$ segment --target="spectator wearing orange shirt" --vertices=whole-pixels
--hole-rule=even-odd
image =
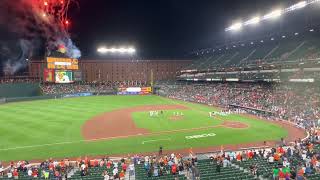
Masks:
[[[304,176],[304,172],[303,168],[301,168],[298,170],[297,177],[296,179],[299,180],[304,180],[305,179]]]
[[[61,160],[59,164],[61,168],[62,167],[65,167],[65,163],[64,160]]]
[[[277,148],[277,152],[281,154],[284,154],[285,152],[283,148],[283,146],[282,148],[281,146]]]
[[[90,167],[95,167],[95,161],[94,160],[91,160],[89,161]]]
[[[32,177],[37,178],[38,176],[38,169],[34,169],[32,172]]]
[[[125,178],[125,172],[122,170],[119,175],[120,180],[124,180]]]
[[[251,159],[252,159],[254,154],[253,151],[249,151],[248,154],[248,158]]]
[[[174,176],[177,172],[177,168],[176,164],[173,164],[171,168],[171,171]]]
[[[242,161],[242,157],[240,153],[239,152],[236,156],[236,160],[239,162]]]
[[[274,156],[274,161],[279,161],[280,159],[280,155],[277,153],[275,153]]]
[[[13,175],[14,179],[18,179],[19,178],[19,174],[17,169],[15,169],[13,173]]]

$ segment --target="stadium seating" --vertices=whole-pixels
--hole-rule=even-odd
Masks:
[[[209,180],[213,179],[220,180],[235,180],[246,179],[251,180],[255,179],[255,177],[246,172],[235,167],[221,167],[220,172],[216,172],[216,166],[217,162],[210,163],[211,160],[209,159],[205,160],[199,160],[197,165],[200,171],[200,174],[201,180]]]
[[[79,171],[75,172],[75,173],[70,179],[76,180],[81,179],[85,180],[86,179],[99,179],[103,180],[105,178],[102,176],[105,171],[111,176],[113,173],[114,165],[113,163],[109,169],[105,166],[99,167],[101,166],[95,167],[89,167],[88,170],[88,174],[85,176],[81,176],[81,172]],[[122,167],[119,162],[117,167],[119,174],[122,170]]]
[[[270,163],[266,161],[268,160],[263,159],[259,157],[258,158],[252,159],[246,161],[240,162],[233,162],[243,168],[249,169],[250,166],[253,165],[257,164],[258,166],[258,174],[260,174],[265,178],[272,178],[272,169],[276,166],[278,162]]]
[[[44,179],[42,171],[44,169],[38,168],[37,167],[38,171],[38,178],[32,178],[29,176],[28,176],[27,172],[20,171],[19,174],[19,179],[22,180],[38,179]],[[51,171],[49,174],[50,179],[55,179],[53,178],[54,176],[52,172]],[[10,180],[14,178],[0,178],[2,180],[2,179],[5,180]],[[45,170],[48,171],[48,169]]]
[[[154,176],[150,177],[148,176],[146,171],[143,165],[144,164],[140,164],[135,166],[135,171],[136,173],[135,178],[141,180],[150,180],[148,179],[155,180],[175,180],[175,178],[178,178],[180,180],[185,180],[188,178],[184,175],[175,175],[164,173],[164,175],[160,176]],[[164,169],[169,171],[170,173],[170,168],[168,166],[164,168]]]
[[[245,66],[251,64],[258,64],[288,62],[297,62],[303,60],[311,59],[315,59],[320,57],[320,46],[319,39],[316,35],[309,32],[305,32],[304,34],[298,35],[288,34],[287,36],[281,35],[266,38],[258,39],[254,41],[250,41],[234,44],[227,45],[213,50],[205,50],[198,52],[198,56],[192,64],[192,65],[185,67],[185,69],[190,69],[205,70],[223,67],[236,67]]]

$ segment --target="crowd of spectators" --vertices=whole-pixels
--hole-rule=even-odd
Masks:
[[[0,84],[26,83],[39,83],[40,85],[41,90],[44,95],[66,94],[82,93],[87,92],[95,93],[99,94],[100,93],[104,93],[109,94],[115,92],[114,90],[119,87],[145,87],[150,85],[145,81],[101,81],[87,82],[83,81],[65,84],[51,83],[42,83],[38,80],[40,79],[32,78],[5,78],[1,79],[0,77]]]
[[[320,118],[320,90],[316,85],[298,84],[269,84],[261,83],[263,84],[255,83],[219,83],[201,84],[170,85],[161,85],[161,94],[171,98],[194,102],[227,107],[230,105],[235,105],[251,109],[262,110],[260,111],[270,112],[269,114],[276,118],[284,119],[288,119],[295,122],[304,122],[305,120],[316,123]]]
[[[4,84],[17,83],[35,83],[39,82],[39,79],[35,78],[21,78],[17,77],[19,78],[0,78],[0,84]]]
[[[268,179],[272,179],[276,180],[281,179],[295,179],[302,180],[312,175],[320,173],[320,149],[319,145],[320,139],[320,135],[318,131],[310,131],[310,136],[305,140],[300,139],[290,144],[284,141],[274,147],[268,148],[249,149],[245,150],[231,151],[224,152],[222,149],[221,152],[208,154],[207,157],[211,159],[210,163],[214,167],[213,171],[220,173],[222,168],[229,167],[233,164],[242,166],[244,164],[248,162],[249,166],[245,168],[256,177],[262,177],[263,175]],[[150,177],[154,177],[171,174],[172,175],[183,174],[192,179],[197,179],[201,178],[201,174],[198,168],[198,162],[197,157],[190,153],[189,157],[183,157],[179,154],[173,154],[166,156],[158,155],[160,156],[150,156],[140,157],[136,156],[132,158],[134,164],[144,164],[145,173]]]
[[[64,178],[65,179],[68,175],[69,170],[70,172],[70,160],[66,159],[60,161],[52,160],[54,159],[49,159],[39,164],[39,163],[35,164],[31,164],[27,161],[19,161],[15,163],[12,161],[8,167],[4,168],[0,161],[0,179],[4,177],[12,178],[15,179],[19,179],[19,177],[27,177],[31,179],[34,178],[40,178],[49,179],[49,177],[53,177],[56,179],[60,179]]]
[[[80,174],[82,177],[85,176],[89,176],[93,173],[95,173],[94,170],[96,168],[100,168],[104,169],[101,174],[101,176],[103,176],[105,180],[114,179],[124,179],[128,168],[129,170],[130,175],[134,175],[134,164],[130,163],[130,159],[126,159],[122,158],[121,160],[111,160],[111,159],[107,157],[101,159],[97,159],[89,160],[86,156],[83,160],[79,159],[77,162],[78,167],[79,165]],[[128,166],[129,163],[129,168]]]
[[[86,157],[83,159],[80,158],[75,161],[70,161],[68,158],[58,161],[50,159],[33,165],[26,161],[11,162],[8,168],[4,168],[0,161],[0,178],[5,177],[17,179],[21,177],[52,179],[66,179],[77,173],[82,177],[89,176],[96,173],[95,168],[103,168],[101,175],[105,180],[114,179],[125,179],[126,175],[132,178],[136,173],[136,166],[142,166],[147,177],[156,177],[172,175],[175,177],[182,175],[194,179],[201,179],[201,172],[198,167],[198,160],[196,155],[194,155],[191,148],[189,156],[183,156],[179,154],[162,155],[160,152],[159,155],[143,156],[136,155],[132,157],[113,160],[107,157],[100,159],[90,159]],[[299,139],[289,146],[285,142],[273,148],[263,148],[232,151],[224,151],[208,154],[207,157],[211,160],[210,163],[214,167],[213,171],[219,173],[223,172],[223,168],[230,167],[233,165],[239,165],[241,168],[243,164],[250,164],[246,167],[248,172],[257,177],[265,176],[265,169],[268,169],[267,175],[275,180],[282,179],[294,179],[303,180],[310,176],[320,173],[320,148],[318,144],[320,139],[320,134],[316,131],[311,131],[308,139],[303,141]]]
[[[223,152],[216,154],[212,154],[210,157],[213,163],[217,163],[217,172],[220,171],[219,167],[226,167],[233,163],[242,166],[244,164],[250,165],[246,167],[249,172],[258,177],[263,175],[265,169],[271,169],[267,174],[272,174],[272,177],[266,179],[272,179],[276,180],[281,179],[296,179],[301,180],[305,179],[313,174],[320,174],[320,156],[319,145],[318,145],[320,137],[318,131],[311,131],[309,138],[303,141],[299,139],[289,146],[284,143],[276,147],[271,148],[248,150],[233,152]]]
[[[45,95],[66,94],[82,93],[86,92],[97,93],[97,94],[102,93],[110,94],[114,93],[116,88],[120,87],[139,86],[137,87],[147,86],[147,82],[129,81],[125,81],[121,82],[117,81],[114,82],[108,81],[104,82],[77,82],[69,84],[65,84],[47,83],[42,83],[40,86],[42,91]]]
[[[193,168],[194,173],[197,171],[198,177],[200,172],[196,170],[195,169],[195,165],[198,159],[194,158],[188,160],[184,160],[182,155],[180,154],[175,154],[173,153],[169,155],[164,155],[160,154],[157,156],[158,155],[140,157],[138,156],[133,157],[134,163],[135,164],[143,164],[143,166],[148,177],[155,177],[167,175],[179,175],[183,174],[186,170]]]
[[[86,92],[93,93],[111,93],[114,91],[114,87],[110,86],[109,84],[101,83],[82,83],[62,84],[57,84],[49,83],[45,83],[40,85],[41,89],[43,94],[47,95],[64,94],[84,93],[88,93]]]

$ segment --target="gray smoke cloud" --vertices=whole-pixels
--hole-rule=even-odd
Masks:
[[[46,50],[49,55],[52,52],[56,51],[58,46],[63,45],[66,49],[66,56],[73,58],[81,58],[81,52],[72,41],[69,35],[59,21],[59,20],[52,16],[48,16],[44,17],[42,12],[35,4],[36,0],[0,0],[0,26],[4,27],[10,32],[14,34],[20,40],[18,40],[20,48],[16,49],[14,53],[13,50],[10,50],[9,57],[7,55],[4,64],[4,70],[9,71],[10,74],[13,74],[19,70],[27,65],[26,59],[29,59],[32,55],[35,49],[39,49],[32,43],[40,40],[45,41]],[[5,51],[1,52],[4,53]]]
[[[4,73],[7,75],[12,75],[22,68],[24,68],[27,64],[27,62],[28,58],[32,56],[33,48],[33,44],[31,41],[23,39],[21,39],[20,41],[19,39],[17,50],[14,51],[16,52],[11,52],[10,53],[10,49],[6,49],[9,51],[8,53],[9,57],[7,59],[4,63]]]

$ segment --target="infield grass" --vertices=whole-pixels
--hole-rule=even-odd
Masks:
[[[218,110],[208,106],[178,101],[156,96],[94,96],[90,97],[73,98],[52,100],[44,100],[14,103],[0,105],[0,161],[31,159],[45,159],[51,157],[55,158],[74,157],[89,155],[104,155],[149,152],[157,151],[160,145],[167,149],[180,149],[192,147],[201,147],[216,146],[224,144],[234,144],[263,141],[264,140],[276,140],[287,136],[288,132],[279,126],[265,121],[261,121],[239,115],[221,116],[218,118],[229,120],[243,122],[251,126],[247,129],[232,129],[220,127],[209,129],[167,133],[163,134],[106,140],[91,142],[84,142],[81,133],[81,126],[89,119],[99,114],[117,109],[145,105],[159,105],[182,104],[190,108],[190,110],[176,110],[184,113],[184,117],[180,120],[174,121],[169,119],[175,110],[165,111],[163,116],[156,118],[150,118],[148,112],[137,112],[132,115],[137,126],[148,129],[152,132],[159,132],[165,130],[187,129],[218,125],[222,121],[216,121],[208,118],[208,112]],[[217,136],[198,139],[185,139],[186,136],[196,135],[214,132]]]

